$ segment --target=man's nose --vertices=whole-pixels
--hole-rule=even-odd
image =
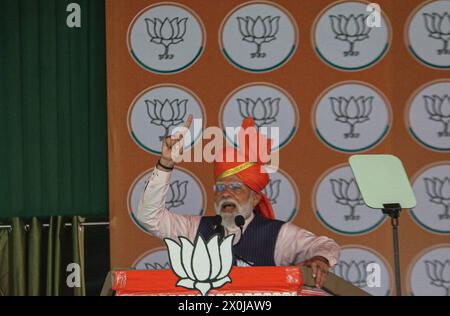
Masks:
[[[228,186],[227,186],[222,193],[222,197],[224,198],[233,196],[232,195],[232,193]]]

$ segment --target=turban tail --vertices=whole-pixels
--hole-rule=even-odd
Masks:
[[[242,128],[238,134],[239,145],[238,149],[225,146],[222,153],[218,154],[214,163],[214,175],[216,180],[232,175],[236,175],[245,184],[254,191],[259,193],[261,197],[260,201],[254,211],[267,218],[271,219],[275,218],[272,206],[268,198],[262,191],[269,182],[270,178],[267,172],[264,172],[263,159],[267,162],[271,147],[271,141],[254,129],[254,122],[252,118],[245,118],[242,124]]]

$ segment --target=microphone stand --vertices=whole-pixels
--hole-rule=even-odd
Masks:
[[[394,263],[395,273],[396,295],[402,296],[401,286],[400,265],[399,252],[398,231],[399,219],[400,213],[402,209],[400,203],[390,203],[388,204],[383,204],[384,208],[382,210],[383,214],[387,214],[391,219],[391,221],[393,240]]]
[[[235,248],[239,244],[243,237],[243,227],[245,223],[245,220],[243,216],[241,215],[239,215],[235,217],[235,223],[239,228],[241,233],[239,241],[234,246]],[[251,266],[255,265],[250,263],[249,262],[240,256],[236,255],[235,254],[236,259],[238,259],[250,266]]]
[[[221,226],[222,218],[220,215],[217,215],[212,218],[212,223],[214,227],[214,234],[216,234],[221,238],[219,239],[223,239],[224,235],[224,230],[222,224]]]

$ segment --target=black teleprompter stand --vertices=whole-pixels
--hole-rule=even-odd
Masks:
[[[390,203],[388,204],[383,204],[382,212],[387,215],[391,218],[391,222],[393,235],[393,241],[394,261],[395,273],[396,295],[401,297],[401,281],[400,268],[399,253],[398,232],[399,218],[401,210],[401,205],[398,203]]]

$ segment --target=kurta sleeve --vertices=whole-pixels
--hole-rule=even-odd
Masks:
[[[176,214],[169,211],[165,206],[165,200],[170,184],[170,180],[171,172],[166,172],[155,168],[149,178],[146,186],[141,196],[138,208],[135,215],[135,220],[153,235],[161,239],[168,238],[177,240],[179,236],[185,237],[192,241],[194,241],[200,221],[200,216],[189,216]]]
[[[310,232],[291,223],[286,223],[281,228],[277,240],[275,248],[275,264],[283,266],[292,265],[303,262],[315,256],[321,256],[327,259],[332,268],[339,260],[340,248],[334,240],[324,236],[317,236]]]

